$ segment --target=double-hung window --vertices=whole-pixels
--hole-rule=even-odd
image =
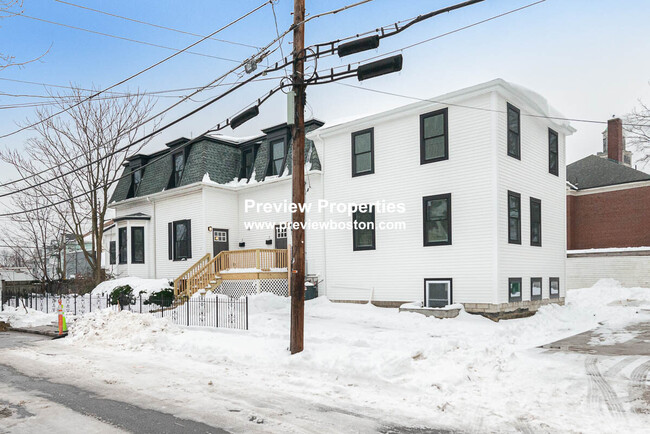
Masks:
[[[116,242],[114,241],[110,241],[109,246],[109,261],[111,265],[117,264],[116,263]]]
[[[286,154],[286,150],[285,141],[281,139],[270,143],[270,162],[268,171],[266,175],[272,176],[277,175],[281,175],[283,167]]]
[[[556,278],[553,277],[549,278],[549,294],[550,298],[559,298],[560,294],[560,282],[559,278],[555,277]]]
[[[549,160],[549,173],[558,176],[559,174],[559,160],[558,133],[551,129],[549,129],[548,132]]]
[[[512,244],[521,244],[521,198],[520,194],[514,192],[508,191],[508,242]]]
[[[175,221],[168,224],[168,241],[169,259],[176,261],[185,260],[192,257],[191,236],[191,220],[182,220],[178,221]]]
[[[541,201],[538,199],[530,198],[530,244],[533,246],[542,246],[542,220]]]
[[[144,228],[144,227],[131,227],[131,264],[145,264]]]
[[[119,228],[118,232],[119,254],[119,264],[127,264],[127,228]]]
[[[420,116],[420,150],[421,164],[429,163],[448,159],[449,144],[448,143],[448,108],[424,114]]]
[[[429,196],[423,198],[423,246],[448,245],[452,243],[451,200],[451,194],[445,194],[441,195]]]
[[[185,157],[184,152],[178,152],[172,156],[173,164],[173,175],[172,173],[173,181],[173,187],[177,187],[180,186],[181,181],[184,169],[185,161]]]
[[[542,298],[542,278],[531,278],[531,300],[541,300]]]
[[[373,128],[372,128],[352,133],[352,177],[370,174],[374,173],[374,132]]]
[[[251,147],[250,149],[247,149],[242,152],[242,161],[240,175],[240,179],[250,179],[253,170],[254,158],[254,148]]]
[[[521,159],[520,144],[521,144],[520,123],[520,110],[509,103],[507,105],[507,154],[512,157],[519,159]]]
[[[522,301],[522,278],[509,278],[509,302],[513,302]]]
[[[353,214],[353,251],[364,250],[373,250],[376,248],[375,235],[375,210],[374,206],[360,206],[361,209],[357,211]]]

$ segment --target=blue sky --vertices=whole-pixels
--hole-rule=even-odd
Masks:
[[[629,112],[640,99],[650,99],[650,41],[645,34],[650,1],[630,0],[616,4],[602,0],[548,0],[531,8],[404,51],[404,68],[401,73],[368,81],[364,86],[423,98],[434,96],[499,77],[532,88],[568,117],[603,120]],[[65,85],[73,83],[83,87],[105,87],[168,56],[171,51],[100,36],[21,17],[0,19],[1,48],[21,60],[37,57],[51,47],[41,61],[0,71],[0,77]],[[69,0],[74,3],[200,34],[208,34],[259,4],[262,0],[218,1],[197,0],[113,1]],[[326,41],[364,31],[452,4],[458,1],[376,0],[348,11],[310,21],[306,31],[307,44]],[[50,0],[25,0],[23,10],[26,15],[181,49],[198,38],[117,19]],[[150,91],[203,85],[229,69],[234,63],[188,54],[182,54],[119,88]],[[404,105],[411,101],[332,84],[308,89],[308,114],[326,121]],[[353,62],[417,42],[532,2],[516,0],[489,0],[422,23],[393,38],[383,40],[379,50],[345,59]],[[254,83],[159,136],[148,148],[154,149],[179,136],[197,135],[256,99],[273,87],[273,82]],[[276,32],[271,7],[267,6],[217,37],[259,46],[273,39]],[[600,150],[603,126],[575,123],[578,132],[568,140],[567,157],[569,162]],[[262,107],[260,116],[236,131],[239,136],[253,134],[263,127],[286,121],[285,99],[280,93]],[[253,53],[254,49],[207,40],[193,49],[198,52],[241,60]],[[33,114],[32,109],[2,110],[0,132],[5,133]],[[19,94],[47,94],[44,87],[0,81],[0,92]],[[275,7],[281,32],[292,23],[292,0],[279,0]],[[307,12],[314,14],[348,4],[354,0],[307,1]],[[1,147],[21,148],[29,132],[0,140]],[[199,102],[187,102],[164,118],[169,120],[198,106]],[[0,96],[0,106],[38,100]],[[344,64],[336,56],[319,61],[318,69]],[[219,88],[198,96],[198,101],[219,94]],[[157,105],[161,109],[175,100],[162,98]],[[11,174],[9,168],[3,167],[4,180]],[[291,48],[285,40],[284,51],[287,55]]]

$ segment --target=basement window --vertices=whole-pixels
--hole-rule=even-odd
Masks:
[[[352,133],[352,177],[370,174],[374,173],[374,129],[370,128],[359,132]]]
[[[507,152],[509,156],[517,159],[521,159],[520,150],[520,110],[509,103],[507,105]]]
[[[424,164],[448,159],[448,108],[421,115],[420,118],[420,142],[421,164]]]
[[[542,278],[531,278],[531,300],[541,300],[542,298]]]
[[[509,289],[508,298],[509,302],[515,302],[522,301],[522,278],[509,278]]]
[[[559,176],[559,162],[558,139],[558,133],[549,128],[549,173],[554,175]]]
[[[560,294],[560,282],[559,278],[555,277],[551,277],[550,279],[549,277],[549,292],[550,298],[559,298]]]
[[[437,308],[446,306],[452,304],[452,279],[424,279],[424,289],[425,307],[430,307]]]
[[[508,242],[512,244],[521,244],[521,198],[520,194],[514,192],[508,191]]]

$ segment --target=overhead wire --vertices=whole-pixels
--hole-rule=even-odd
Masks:
[[[75,107],[107,91],[119,86],[173,58],[195,46],[204,41],[209,37],[213,36],[249,16],[262,8],[268,4],[271,0],[268,0],[260,5],[208,35],[163,59],[146,68],[139,71],[102,90],[96,92],[74,105],[65,109],[52,114],[45,119],[24,126],[12,132],[0,135],[0,139],[8,137],[33,127],[66,112]]]
[[[62,0],[55,0],[56,2],[78,8],[117,18],[141,24],[186,35],[197,37],[203,37],[206,35],[203,35],[178,29],[172,27],[160,25],[149,22],[120,15],[85,6]],[[254,45],[228,40],[211,37],[208,39],[224,43],[258,49],[261,48]]]

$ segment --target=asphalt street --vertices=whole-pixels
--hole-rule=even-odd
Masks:
[[[225,430],[198,422],[179,418],[167,413],[146,409],[124,402],[102,398],[91,392],[74,386],[51,382],[42,378],[34,378],[24,375],[13,368],[2,364],[2,350],[19,346],[29,345],[36,341],[48,338],[42,336],[10,332],[0,334],[0,390],[12,389],[23,391],[30,395],[46,399],[55,404],[61,405],[79,414],[91,417],[104,424],[108,427],[117,428],[128,432],[157,434],[164,433],[228,433]],[[13,416],[20,418],[39,416],[14,406],[3,405],[4,399],[0,391],[0,432],[9,432],[1,429],[2,419]],[[51,432],[63,432],[56,429],[56,421],[51,421]],[[69,425],[62,421],[66,432],[72,432]],[[83,427],[77,427],[78,432],[84,432]]]

